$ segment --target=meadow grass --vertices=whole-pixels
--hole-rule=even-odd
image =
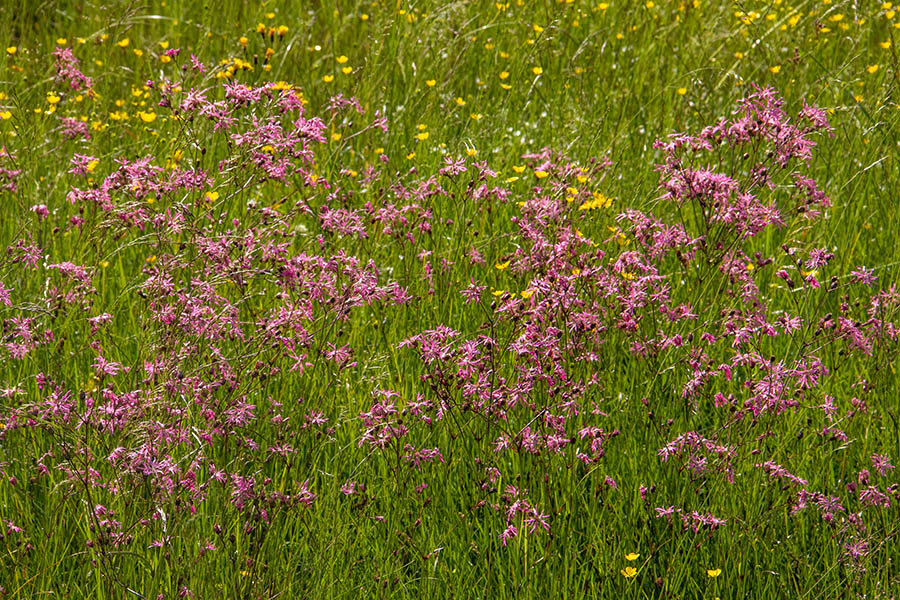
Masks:
[[[890,4],[842,2],[309,2],[22,2],[4,6],[0,68],[0,320],[0,598],[52,596],[108,598],[244,597],[893,598],[898,594],[898,456],[896,242],[900,113],[897,102],[899,15]],[[701,130],[742,116],[742,100],[770,87],[784,101],[785,121],[774,108],[758,113],[774,122],[747,138]],[[740,191],[780,210],[775,220],[735,208]],[[790,131],[807,102],[830,124]],[[710,149],[665,148],[674,132],[690,133],[686,146],[716,138]],[[831,200],[815,199],[793,176],[809,177]],[[816,145],[779,161],[785,140]]]

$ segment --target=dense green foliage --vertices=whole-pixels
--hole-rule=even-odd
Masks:
[[[893,598],[898,591],[898,447],[896,295],[900,125],[896,39],[900,17],[889,4],[845,2],[406,2],[22,2],[3,6],[0,87],[0,598],[216,598],[376,597]],[[758,132],[702,132],[724,120]]]

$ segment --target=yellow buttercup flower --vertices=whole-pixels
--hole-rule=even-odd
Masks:
[[[629,566],[619,572],[626,578],[632,578],[637,575],[637,571],[633,566]]]
[[[721,574],[721,570],[722,569],[718,568],[716,569],[708,569],[707,572],[708,577],[713,578],[717,577]]]
[[[636,559],[640,556],[638,553],[630,552],[625,555],[626,560],[631,561],[637,560]]]
[[[128,47],[130,43],[130,39],[128,38],[123,38],[123,39],[117,42],[117,45],[122,48],[124,48]]]

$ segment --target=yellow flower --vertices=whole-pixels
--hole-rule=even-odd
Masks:
[[[336,61],[340,64],[344,64],[348,62],[349,58],[345,55],[341,55],[336,58]]]
[[[476,121],[478,121],[482,119],[483,117],[484,116],[480,113],[470,113],[470,118]]]
[[[535,24],[533,26],[534,33],[540,33],[544,31],[544,28],[539,25]]]
[[[334,141],[340,141],[341,137],[342,139],[342,134],[339,132],[334,132],[336,133],[332,133],[331,138]]]
[[[2,111],[4,112],[0,112],[0,119],[4,120],[8,120],[12,117],[12,113],[9,111]]]
[[[869,65],[866,70],[870,74],[875,74],[878,70],[880,65],[876,64],[872,64],[874,65]]]
[[[533,74],[537,76],[541,75],[543,71],[542,67],[538,66],[536,66],[532,68],[532,70]]]
[[[506,270],[509,266],[511,261],[507,260],[506,262],[494,264],[496,269],[501,271]]]
[[[169,45],[169,42],[167,41],[161,41],[160,43],[159,41],[159,46],[164,50],[168,49]]]
[[[774,74],[778,74],[780,71],[781,70],[781,66],[780,65],[776,65],[769,68],[770,72]]]
[[[434,87],[436,84],[436,80],[432,79],[428,79],[430,80],[426,80],[426,85],[429,87]]]
[[[164,54],[160,56],[160,61],[165,64],[170,63],[173,59],[169,56]]]
[[[123,38],[123,39],[117,42],[117,45],[122,48],[124,48],[128,47],[130,43],[130,39],[128,38]]]
[[[535,176],[539,179],[541,179],[545,178],[549,176],[549,172],[543,170],[539,170],[535,172]]]
[[[466,149],[466,153],[469,157],[473,157],[477,156],[478,152],[477,148],[472,147]]]
[[[502,71],[499,75],[499,78],[502,80],[506,80],[510,75],[510,73],[506,71]]]
[[[534,290],[530,289],[523,291],[520,294],[523,299],[527,299],[531,297],[534,293]]]
[[[619,572],[626,578],[631,578],[636,577],[637,571],[633,566],[629,566]]]
[[[66,38],[59,38],[56,40],[56,44],[60,46],[63,46],[67,45],[68,41]]]
[[[708,569],[707,572],[708,577],[713,578],[717,577],[721,574],[721,570],[722,569],[718,568],[716,569]]]
[[[416,157],[416,153],[414,152],[415,151],[411,152],[407,155],[406,156],[407,160],[412,160]]]
[[[330,74],[323,76],[323,81],[327,83],[329,83],[333,81],[334,80],[334,76]]]
[[[16,51],[18,50],[16,46],[11,46],[6,48],[6,52],[10,55],[14,55],[18,52]]]
[[[633,561],[637,559],[640,555],[638,553],[630,552],[632,553],[627,553],[625,556],[626,560],[631,561]]]
[[[457,97],[455,100],[456,104],[460,106],[464,106],[466,105],[466,101],[462,98],[461,97]]]
[[[133,53],[139,58],[143,56],[143,51],[140,49],[136,49],[133,49]]]
[[[146,123],[152,123],[156,118],[156,113],[152,111],[148,112],[140,111],[137,114],[142,121]]]
[[[687,88],[681,87],[676,90],[678,95],[682,95],[682,96],[686,95],[687,91]]]
[[[526,168],[525,165],[513,165],[512,168],[514,172],[520,174],[524,172]]]
[[[351,66],[346,66],[341,69],[342,73],[346,74],[350,74],[353,70],[353,67]]]
[[[220,194],[216,191],[210,191],[205,194],[205,196],[209,202],[213,202],[217,201],[220,196]]]
[[[429,136],[429,132],[425,131],[422,131],[416,135],[416,137],[419,141],[423,141],[427,140]]]
[[[58,104],[60,102],[61,98],[58,96],[52,93],[48,93],[47,96],[47,102],[52,105]]]

